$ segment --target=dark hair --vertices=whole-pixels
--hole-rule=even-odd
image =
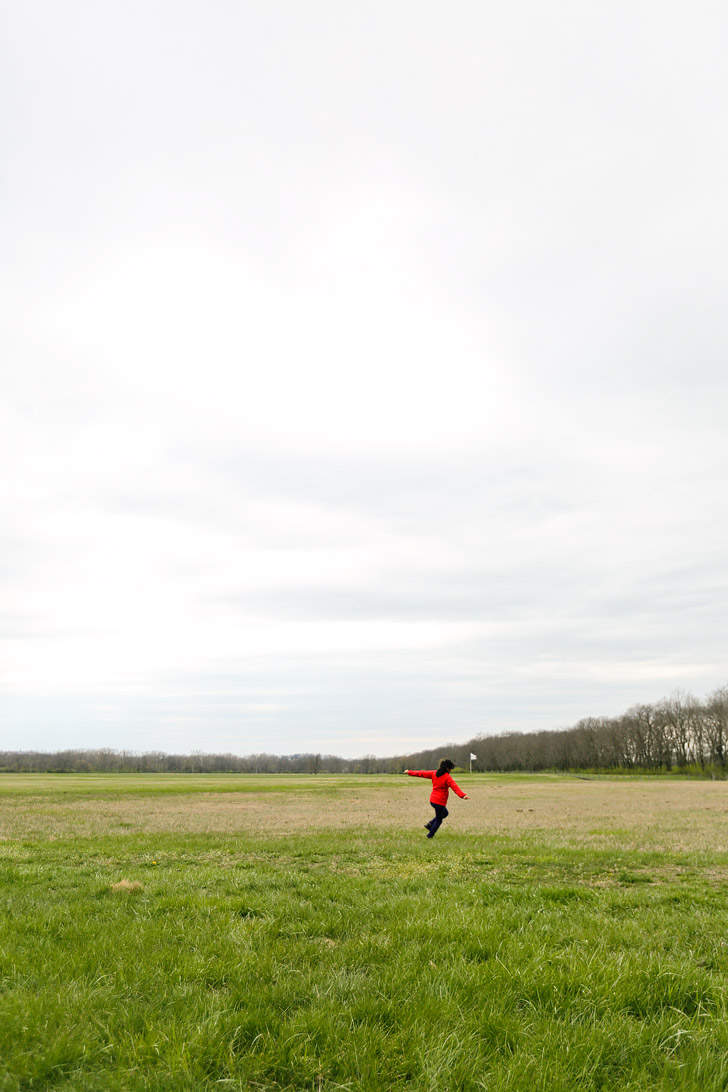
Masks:
[[[439,767],[436,772],[436,776],[439,777],[448,772],[454,768],[454,763],[449,759],[441,759]]]

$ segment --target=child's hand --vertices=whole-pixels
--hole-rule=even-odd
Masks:
[[[405,769],[404,772],[405,774],[409,774],[410,771],[407,769]]]
[[[469,797],[466,793],[463,797],[463,799],[469,799]]]

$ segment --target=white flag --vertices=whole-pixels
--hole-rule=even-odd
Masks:
[[[470,753],[470,759],[472,760],[477,759],[477,755]]]

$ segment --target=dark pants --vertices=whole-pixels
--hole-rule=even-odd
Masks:
[[[445,806],[431,802],[431,806],[435,811],[435,817],[427,825],[429,828],[429,832],[428,837],[433,837],[443,821],[449,814],[448,810]]]

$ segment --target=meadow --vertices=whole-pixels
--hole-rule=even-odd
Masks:
[[[728,782],[461,774],[457,779],[471,799],[451,798],[450,816],[435,840],[427,841],[422,825],[430,816],[427,782],[403,777],[0,775],[0,1091],[50,1089],[66,1092],[224,1090],[488,1092],[707,1091],[728,1089]]]

